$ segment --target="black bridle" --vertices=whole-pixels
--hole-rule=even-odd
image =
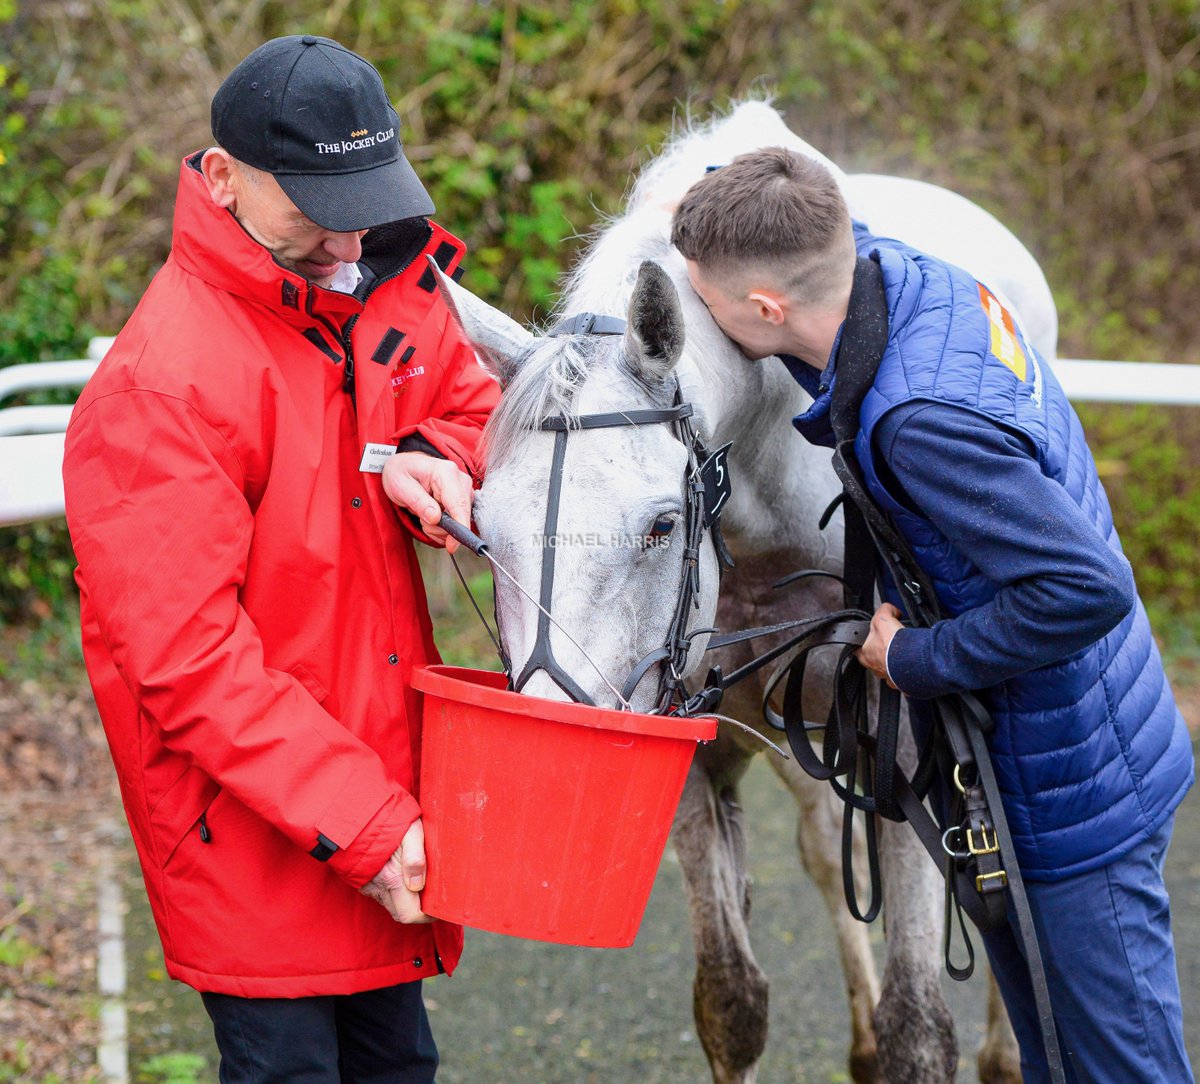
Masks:
[[[719,494],[714,487],[705,485],[706,467],[727,451],[722,449],[710,457],[692,422],[693,405],[684,401],[677,381],[671,408],[639,409],[574,416],[557,415],[545,419],[535,428],[555,433],[544,527],[538,622],[534,647],[520,674],[512,682],[513,690],[520,692],[536,672],[542,671],[573,700],[594,706],[594,701],[558,662],[550,642],[550,612],[553,594],[557,532],[567,440],[571,431],[662,424],[669,424],[688,454],[684,487],[682,573],[675,606],[664,644],[645,655],[633,668],[618,696],[626,707],[640,683],[655,665],[662,664],[653,710],[664,713],[671,708],[682,685],[682,675],[693,637],[716,630],[704,629],[687,633],[688,616],[699,607],[699,557],[706,527],[711,531],[721,565],[728,559],[719,535],[718,517],[728,489]],[[618,318],[582,312],[554,329],[552,335],[578,334],[609,335],[624,334],[626,323]]]

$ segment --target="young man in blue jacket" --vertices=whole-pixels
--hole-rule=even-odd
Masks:
[[[879,607],[859,656],[866,667],[916,701],[967,690],[978,693],[996,722],[989,744],[1045,964],[1067,1078],[1072,1081],[1192,1081],[1183,1039],[1179,989],[1162,867],[1177,806],[1194,779],[1192,752],[1078,419],[1051,370],[992,292],[965,272],[852,222],[837,184],[824,166],[783,148],[771,148],[742,156],[694,184],[674,214],[673,241],[687,260],[691,282],[721,328],[754,360],[778,354],[815,401],[793,424],[811,442],[833,444],[829,416],[841,340],[858,259],[877,259],[886,296],[888,336],[878,371],[860,410],[855,449],[870,493],[904,535],[937,592],[944,618],[931,628],[906,628],[890,601]],[[988,954],[1018,1038],[1026,1081],[1049,1079],[1027,967],[1011,924],[984,936]]]

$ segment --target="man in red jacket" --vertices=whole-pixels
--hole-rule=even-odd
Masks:
[[[374,67],[327,38],[273,39],[246,58],[218,90],[211,109],[216,146],[182,161],[171,254],[79,401],[68,432],[64,472],[68,520],[78,559],[85,656],[170,974],[200,990],[216,1030],[223,1082],[432,1081],[438,1060],[419,991],[422,977],[453,970],[462,949],[462,929],[421,913],[425,860],[419,807],[420,705],[409,672],[436,656],[411,536],[453,548],[436,524],[443,510],[467,523],[481,431],[498,395],[438,298],[429,258],[454,275],[463,245],[428,219],[434,207],[402,153],[397,119]]]

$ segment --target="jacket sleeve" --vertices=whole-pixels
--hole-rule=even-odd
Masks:
[[[887,661],[890,677],[903,692],[918,698],[987,688],[1018,674],[1065,659],[1102,638],[1131,610],[1137,598],[1129,562],[1097,530],[1059,482],[1045,475],[1025,439],[968,410],[942,404],[914,403],[885,415],[876,430],[876,445],[903,497],[927,516],[954,549],[965,557],[998,589],[989,601],[925,629],[899,629],[890,643]]]
[[[420,812],[417,803],[388,773],[380,757],[326,712],[293,675],[267,666],[259,631],[239,601],[254,527],[238,456],[220,431],[182,400],[155,392],[128,390],[97,399],[73,419],[68,435],[64,469],[67,515],[82,580],[116,668],[148,725],[167,749],[186,758],[305,851],[311,852],[326,840],[337,846],[328,864],[357,888],[377,874]]]

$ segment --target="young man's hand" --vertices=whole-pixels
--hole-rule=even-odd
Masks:
[[[874,673],[894,689],[898,688],[891,680],[887,670],[887,654],[892,638],[899,629],[903,627],[899,610],[891,603],[883,603],[872,617],[869,635],[866,640],[856,653],[858,659],[863,666]]]
[[[387,909],[395,921],[407,924],[430,923],[433,919],[422,912],[419,893],[425,886],[426,866],[422,820],[416,819],[403,837],[400,845],[377,875],[361,889],[362,893],[375,900]]]
[[[384,466],[382,477],[384,492],[395,504],[412,512],[420,521],[421,528],[431,541],[444,546],[448,553],[454,553],[460,544],[437,525],[444,511],[468,528],[471,521],[472,479],[453,462],[420,452],[398,452],[389,458]]]

